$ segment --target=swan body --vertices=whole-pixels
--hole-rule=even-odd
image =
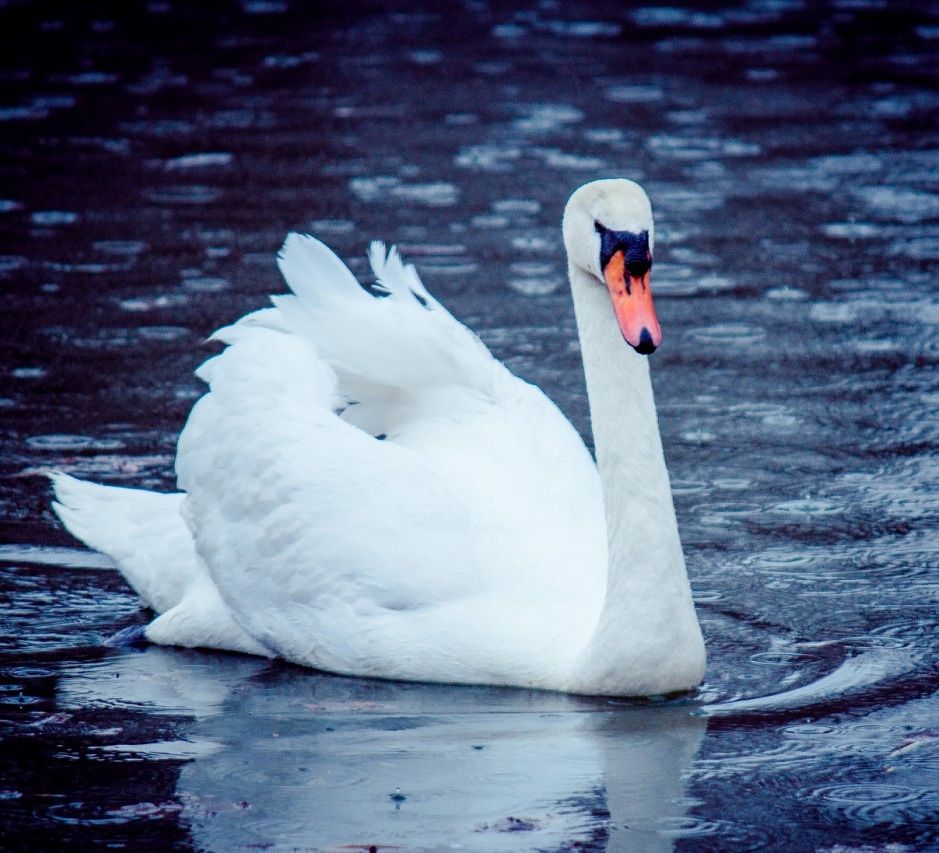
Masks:
[[[69,531],[115,559],[130,584],[159,615],[144,631],[151,642],[219,648],[275,657],[342,674],[449,683],[497,684],[606,695],[649,695],[694,688],[703,676],[704,650],[682,556],[645,354],[661,338],[647,289],[653,230],[649,200],[635,183],[620,180],[589,183],[573,195],[564,214],[564,233],[597,449],[597,464],[566,417],[539,389],[517,378],[425,290],[413,268],[376,242],[369,253],[377,284],[369,293],[325,245],[310,237],[288,236],[278,261],[291,292],[214,335],[228,347],[197,371],[210,389],[196,404],[179,439],[176,467],[179,493],[168,495],[85,483],[63,474],[54,475],[55,509]]]

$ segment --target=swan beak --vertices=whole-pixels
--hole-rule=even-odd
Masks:
[[[619,250],[612,255],[603,271],[613,307],[623,336],[627,343],[640,354],[651,354],[661,343],[662,337],[661,327],[655,312],[650,284],[650,271],[646,270],[642,275],[632,275],[626,269],[624,252]]]

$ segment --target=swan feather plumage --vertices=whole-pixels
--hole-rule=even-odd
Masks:
[[[364,288],[331,249],[312,237],[291,234],[277,258],[290,292],[214,334],[226,347],[196,371],[210,389],[195,405],[180,436],[176,464],[179,493],[168,495],[90,484],[56,474],[56,512],[74,535],[114,558],[132,586],[159,615],[145,631],[157,643],[220,648],[272,656],[335,673],[451,683],[488,683],[595,692],[632,692],[690,677],[632,679],[609,675],[614,659],[604,662],[604,684],[594,684],[577,671],[602,622],[610,582],[603,484],[596,465],[573,426],[538,388],[515,376],[426,290],[413,267],[377,241],[368,252],[376,283]],[[690,602],[680,550],[678,596]]]

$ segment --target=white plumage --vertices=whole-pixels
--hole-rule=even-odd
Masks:
[[[640,469],[651,485],[644,506],[622,508],[570,423],[540,390],[514,376],[425,290],[414,269],[378,242],[368,252],[380,296],[365,291],[331,250],[312,237],[288,236],[278,262],[292,293],[215,334],[228,347],[198,369],[211,390],[196,404],[180,437],[176,465],[180,494],[166,495],[94,485],[56,474],[56,511],[73,534],[112,557],[147,604],[160,614],[145,632],[155,642],[266,654],[337,673],[440,682],[506,684],[593,693],[653,693],[692,687],[700,678],[704,656],[681,556],[651,397],[645,360],[616,338],[609,369],[627,366],[613,397],[629,393],[621,427],[629,433],[655,432],[650,447],[639,448]],[[641,566],[618,571],[606,552],[618,542],[611,506],[656,527],[643,557],[657,563],[651,585]],[[590,385],[590,335],[607,349],[610,342],[592,330],[595,293],[579,299],[582,287],[603,292],[602,279],[585,282],[567,237],[572,283]],[[568,217],[595,204],[585,191],[606,183],[604,215],[615,217],[617,203],[630,215],[637,187],[628,182],[601,182],[584,187],[568,206]],[[637,572],[633,592],[618,592],[627,572]],[[589,389],[601,462],[599,409]]]

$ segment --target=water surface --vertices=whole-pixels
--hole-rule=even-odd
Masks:
[[[939,287],[938,6],[861,0],[634,6],[603,2],[384,6],[247,0],[223,6],[172,3],[0,4],[4,48],[0,84],[0,605],[0,841],[8,850],[118,845],[169,848],[573,850],[925,850],[939,846],[939,717],[936,619],[939,553]],[[589,421],[558,227],[563,202],[579,183],[613,174],[639,179],[650,192],[658,224],[654,285],[666,343],[652,359],[659,414],[689,570],[710,657],[706,681],[694,696],[650,703],[586,699],[514,690],[410,685],[340,678],[231,655],[158,648],[108,649],[101,640],[149,617],[107,561],[80,549],[52,516],[43,472],[55,468],[104,482],[170,490],[175,440],[200,386],[191,371],[208,353],[204,337],[282,289],[272,258],[288,229],[319,235],[365,276],[364,248],[374,237],[398,243],[428,286],[518,374],[543,386],[587,437]]]

